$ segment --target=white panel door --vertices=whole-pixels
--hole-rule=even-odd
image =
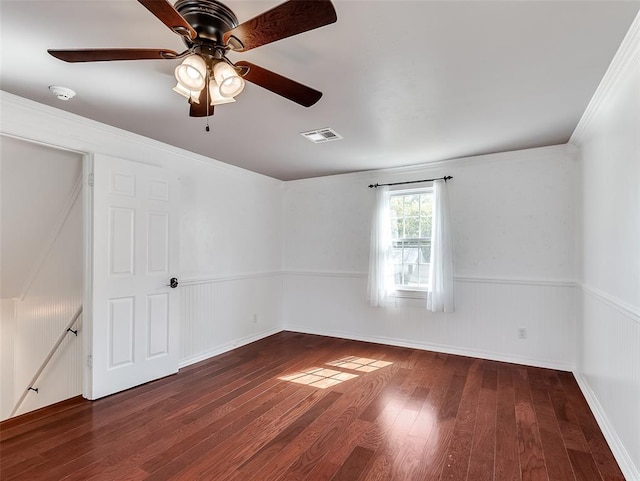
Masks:
[[[93,317],[91,332],[91,390],[89,397],[94,399],[127,389],[177,372],[179,356],[179,288],[170,288],[170,279],[178,275],[178,181],[167,169],[105,156],[95,155],[94,160],[93,217],[92,243],[93,271],[92,301]]]

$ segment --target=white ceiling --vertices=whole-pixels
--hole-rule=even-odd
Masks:
[[[640,7],[640,1],[473,1],[335,0],[338,23],[244,53],[230,53],[232,61],[245,59],[325,92],[319,103],[307,109],[249,83],[236,103],[217,107],[207,134],[204,119],[189,118],[187,101],[170,90],[175,83],[172,72],[178,61],[143,61],[67,64],[48,55],[46,49],[126,47],[184,49],[181,40],[135,0],[15,1],[1,0],[1,88],[9,92],[171,144],[215,159],[284,180],[429,162],[471,155],[566,143]],[[282,2],[231,0],[226,2],[242,22]],[[345,140],[315,145],[299,135],[302,131],[332,126]],[[73,88],[78,96],[67,103],[55,99],[46,88],[52,84]]]

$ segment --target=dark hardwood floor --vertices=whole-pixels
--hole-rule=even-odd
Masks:
[[[423,351],[284,332],[181,370],[179,374],[93,402],[78,398],[0,423],[0,480],[226,480],[339,481],[390,480],[619,481],[624,479],[571,373]]]

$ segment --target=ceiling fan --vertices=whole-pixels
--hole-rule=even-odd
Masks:
[[[215,105],[236,101],[234,97],[243,90],[245,80],[262,87],[303,106],[309,107],[317,102],[322,96],[321,92],[251,63],[244,61],[233,63],[227,58],[228,51],[242,52],[336,22],[337,18],[335,10],[330,0],[289,0],[241,24],[231,10],[217,0],[178,0],[173,6],[166,0],[137,0],[175,33],[181,36],[187,49],[180,53],[166,49],[103,49],[47,50],[51,55],[66,62],[85,62],[152,59],[185,59],[174,71],[178,82],[174,90],[188,99],[190,106],[190,116],[199,117],[213,115]]]

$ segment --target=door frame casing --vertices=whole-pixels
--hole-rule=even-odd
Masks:
[[[90,400],[94,398],[92,367],[93,298],[93,181],[93,172],[94,158],[93,154],[85,153],[83,157],[83,261],[83,309],[82,320],[83,324],[82,335],[83,350],[82,361],[82,393],[83,397]]]

